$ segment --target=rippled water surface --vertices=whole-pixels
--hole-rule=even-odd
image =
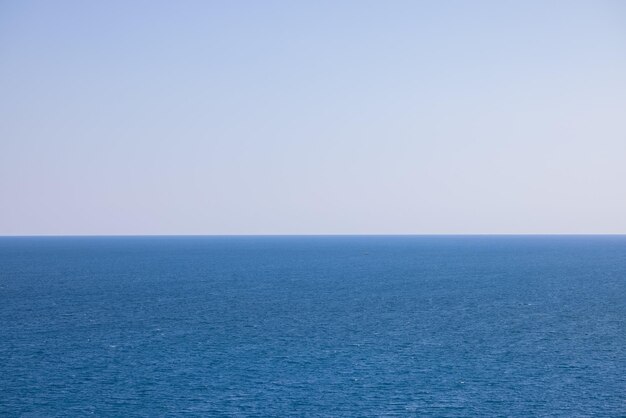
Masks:
[[[626,415],[626,237],[448,237],[193,237],[107,238],[0,238],[0,415],[167,415],[176,414],[258,416],[314,416],[433,415],[437,416],[534,415]]]

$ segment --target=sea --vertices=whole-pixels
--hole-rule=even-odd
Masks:
[[[467,417],[490,416],[626,416],[626,236],[281,236],[152,237],[0,237],[0,417],[137,416],[336,417],[405,416]]]

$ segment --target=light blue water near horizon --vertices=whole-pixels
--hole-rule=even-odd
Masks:
[[[436,416],[626,416],[626,236],[286,236],[274,237],[2,237],[0,245],[0,416],[150,415],[325,416],[431,415]]]

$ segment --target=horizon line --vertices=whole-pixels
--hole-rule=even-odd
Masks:
[[[507,236],[511,237],[516,236],[542,236],[546,237],[551,236],[626,236],[626,233],[618,233],[402,233],[398,234],[390,233],[358,233],[352,234],[348,233],[310,234],[312,233],[294,234],[0,234],[0,238],[82,238],[124,238],[161,237],[165,238],[170,237],[174,238],[178,237],[182,238],[187,237],[207,238],[230,237],[447,237],[488,237]]]

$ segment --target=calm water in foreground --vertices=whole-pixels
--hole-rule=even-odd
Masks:
[[[322,416],[423,415],[447,416],[626,415],[626,236],[593,236],[589,237],[170,237],[98,238],[0,238],[0,415],[62,416],[95,414],[108,416],[193,414],[197,415]]]

